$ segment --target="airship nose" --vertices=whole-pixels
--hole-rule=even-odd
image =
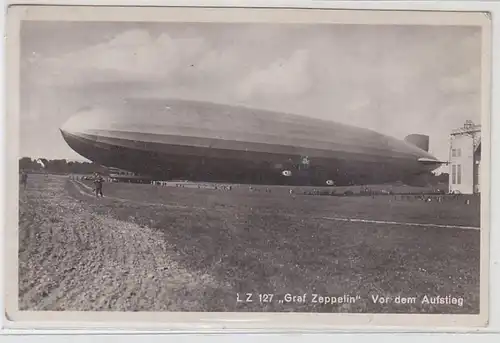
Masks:
[[[99,122],[103,115],[96,111],[82,111],[70,117],[60,128],[61,132],[68,134],[75,135],[88,134],[92,134],[92,130],[93,131],[100,128]]]
[[[104,110],[90,109],[86,109],[78,112],[69,118],[59,129],[64,140],[74,151],[86,158],[93,160],[96,158],[96,148],[99,144],[99,140],[98,138],[103,129],[107,130],[109,125],[104,122],[109,115]]]
[[[64,139],[69,146],[79,153],[84,150],[89,146],[94,144],[97,140],[97,135],[102,126],[102,120],[106,117],[104,111],[94,110],[89,110],[81,111],[71,117],[60,127],[60,131]]]

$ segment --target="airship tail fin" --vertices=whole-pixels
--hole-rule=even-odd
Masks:
[[[429,151],[429,136],[425,135],[417,134],[410,134],[404,138],[405,141],[427,152]]]

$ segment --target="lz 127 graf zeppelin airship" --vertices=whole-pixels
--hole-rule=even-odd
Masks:
[[[79,112],[69,119],[61,128],[62,135],[71,148],[81,155],[100,165],[119,168],[161,180],[182,179],[194,181],[277,185],[303,185],[326,186],[330,185],[375,184],[399,181],[411,184],[414,179],[439,167],[442,163],[428,152],[429,136],[412,135],[400,140],[373,131],[324,120],[314,119],[297,115],[196,101],[180,100],[136,99],[127,101],[110,109],[91,109]]]

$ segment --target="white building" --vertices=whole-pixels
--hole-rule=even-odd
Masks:
[[[480,193],[480,178],[481,146],[481,125],[476,125],[471,121],[467,121],[463,127],[455,130],[451,134],[450,140],[449,187],[450,192],[465,194]]]

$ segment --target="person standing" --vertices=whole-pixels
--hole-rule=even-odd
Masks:
[[[95,193],[97,198],[100,194],[100,196],[103,197],[102,187],[103,187],[104,180],[102,176],[98,173],[95,173],[94,181],[95,189]]]
[[[23,189],[26,189],[27,185],[28,174],[23,170],[21,173],[20,178],[20,182],[23,187]]]

